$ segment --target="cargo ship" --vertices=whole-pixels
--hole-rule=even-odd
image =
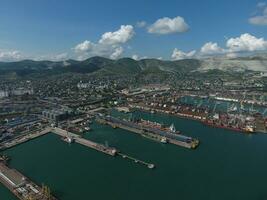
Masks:
[[[240,127],[236,126],[236,127],[221,123],[217,123],[212,120],[204,120],[201,122],[205,125],[211,126],[212,127],[226,129],[239,132],[248,133],[254,133],[255,131],[253,127],[249,125],[247,125],[244,127]]]
[[[170,127],[166,127],[161,124],[142,119],[134,120],[129,120],[121,119],[110,116],[99,115],[96,119],[96,121],[103,124],[107,124],[113,127],[114,128],[119,128],[127,130],[138,134],[144,137],[164,143],[169,143],[188,148],[193,149],[195,149],[199,144],[199,140],[183,135],[178,131],[177,132],[173,124]]]
[[[159,129],[163,131],[169,132],[173,134],[180,134],[180,131],[177,131],[173,123],[169,127],[164,124],[156,123],[158,122],[153,122],[148,120],[140,119],[141,120],[137,120],[136,123],[137,123],[141,126],[151,128]]]

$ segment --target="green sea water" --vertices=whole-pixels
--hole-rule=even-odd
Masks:
[[[56,135],[50,134],[8,150],[4,152],[12,158],[10,166],[17,169],[37,183],[49,185],[54,194],[61,200],[134,200],[138,199],[171,200],[175,199],[180,200],[263,200],[267,199],[266,181],[267,177],[267,134],[247,135],[226,130],[212,128],[195,121],[187,120],[164,115],[141,113],[143,118],[169,124],[174,123],[177,129],[182,131],[186,135],[197,137],[200,141],[200,146],[195,151],[168,144],[161,144],[120,129],[112,129],[111,127],[97,124],[93,124],[93,131],[87,133],[85,137],[103,143],[107,141],[109,145],[117,148],[123,152],[156,165],[156,169],[152,170],[119,157],[110,157],[99,152],[89,149],[78,144],[66,144]],[[0,184],[0,200],[11,200],[16,199]]]

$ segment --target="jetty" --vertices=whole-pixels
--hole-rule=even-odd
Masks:
[[[114,128],[120,128],[140,135],[144,137],[164,143],[168,143],[184,147],[190,149],[194,149],[199,145],[199,141],[198,140],[184,135],[178,134],[174,134],[170,132],[165,131],[150,127],[145,127],[131,121],[128,121],[117,118],[111,116],[107,116],[99,115],[96,121],[101,124],[105,124],[109,125]]]
[[[151,169],[155,167],[155,165],[138,159],[122,153],[117,149],[116,148],[107,146],[87,139],[81,137],[81,136],[60,128],[56,127],[46,127],[45,129],[36,131],[37,132],[30,133],[26,135],[21,135],[12,140],[7,141],[2,143],[0,143],[0,150],[3,151],[26,142],[37,138],[47,134],[50,133],[56,134],[62,138],[62,140],[68,143],[76,143],[103,153],[110,156],[114,156],[118,155],[124,158],[135,161],[135,163],[141,164]]]
[[[0,150],[2,150],[2,151],[13,147],[26,142],[37,138],[47,134],[51,132],[51,128],[49,127],[46,128],[42,130],[36,130],[35,132],[31,132],[26,134],[19,135],[16,137],[12,139],[5,141],[1,143],[0,144]]]
[[[78,135],[67,131],[59,128],[53,128],[52,127],[51,132],[56,134],[64,138],[67,138],[67,140],[63,140],[70,143],[74,142],[90,148],[95,150],[99,151],[108,155],[115,156],[117,152],[117,150],[116,149],[112,147],[108,147],[102,144],[94,142],[90,140],[82,138]]]
[[[15,196],[19,199],[22,200],[28,200],[32,199],[37,200],[57,200],[57,198],[51,194],[49,187],[45,186],[40,186],[38,185],[15,169],[9,168],[6,162],[4,160],[6,159],[0,159],[0,182]],[[4,156],[0,156],[0,158],[2,157]]]
[[[117,154],[122,157],[122,158],[127,159],[131,161],[135,161],[133,162],[138,163],[147,167],[151,169],[155,168],[155,165],[151,163],[148,163],[146,162],[135,158],[119,152]]]

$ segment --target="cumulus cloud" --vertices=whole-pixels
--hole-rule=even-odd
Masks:
[[[149,33],[162,34],[180,33],[185,32],[189,29],[189,27],[183,18],[179,16],[176,17],[172,19],[167,17],[166,17],[159,19],[147,28]]]
[[[145,27],[147,25],[146,21],[140,21],[136,23],[136,27],[141,28]]]
[[[132,54],[132,59],[137,60],[147,59],[149,57],[145,56],[140,56],[136,54],[134,54],[133,56]]]
[[[128,42],[134,35],[134,31],[133,26],[129,25],[122,25],[117,31],[113,32],[107,32],[103,34],[98,42],[96,43],[86,40],[85,41],[78,44],[73,48],[74,50],[77,54],[77,59],[82,60],[83,60],[91,56],[103,56],[108,57],[112,59],[116,59],[120,57],[124,51],[122,45]]]
[[[95,45],[91,42],[87,40],[85,40],[85,41],[75,46],[74,49],[76,52],[81,52],[88,51],[94,47]]]
[[[205,44],[201,47],[200,52],[203,55],[212,55],[221,54],[225,52],[225,50],[223,48],[219,47],[219,45],[217,43],[209,42]]]
[[[112,54],[110,56],[111,59],[115,59],[119,58],[122,54],[124,50],[122,47],[117,47],[119,48],[116,48]]]
[[[112,59],[115,59],[119,57],[123,52],[123,48],[120,46],[109,45],[105,45],[97,43],[91,43],[93,44],[90,48],[86,48],[86,50],[82,51],[78,50],[80,51],[75,50],[75,47],[74,49],[77,55],[77,59],[79,60],[83,60],[93,56],[101,56],[108,57]],[[81,44],[84,43],[83,41]]]
[[[196,55],[196,51],[195,50],[188,52],[184,52],[175,48],[173,51],[172,56],[171,56],[173,60],[177,60],[188,59],[194,57]]]
[[[256,25],[265,26],[267,25],[267,7],[266,3],[262,2],[258,3],[257,7],[259,8],[260,12],[261,13],[252,17],[248,20],[250,24]]]
[[[54,56],[54,60],[59,61],[65,60],[68,59],[68,53],[60,53],[62,54],[58,54]]]
[[[197,51],[184,52],[176,48],[174,49],[171,57],[175,60],[185,59],[194,57],[201,58],[209,57],[219,55],[223,55],[229,58],[234,58],[239,56],[243,54],[245,55],[252,52],[259,51],[263,51],[267,50],[267,41],[263,38],[258,38],[248,33],[244,33],[239,36],[240,37],[235,37],[229,38],[226,42],[225,48],[220,47],[217,43],[213,42],[208,42],[203,45],[200,49],[201,50]]]
[[[0,61],[17,61],[22,59],[25,57],[21,54],[22,53],[16,50],[10,50],[12,51],[6,50],[1,50],[0,48]]]
[[[133,56],[132,54],[132,59],[137,60],[139,60],[139,56],[135,54]]]
[[[118,30],[114,32],[108,32],[104,33],[99,41],[100,44],[112,45],[116,45],[125,43],[130,40],[133,36],[134,34],[134,30],[133,26],[129,25],[122,25],[119,30]]]
[[[244,33],[246,34],[242,34],[240,37],[232,38],[228,39],[226,45],[228,47],[228,51],[231,52],[250,52],[254,51],[267,50],[267,41],[262,38],[258,38],[248,33]]]

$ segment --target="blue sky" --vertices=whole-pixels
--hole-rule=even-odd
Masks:
[[[78,0],[2,0],[0,7],[0,60],[15,60],[27,58],[40,59],[50,59],[54,60],[71,58],[82,59],[96,55],[117,58],[126,56],[135,58],[150,57],[169,59],[180,59],[192,57],[208,56],[220,54],[234,56],[242,52],[250,51],[267,50],[267,2],[252,0],[159,0]],[[108,41],[100,42],[103,35],[110,31]],[[137,22],[143,21],[143,27],[138,27]],[[257,44],[259,46],[247,47],[252,44]],[[200,50],[207,43],[203,51]]]

